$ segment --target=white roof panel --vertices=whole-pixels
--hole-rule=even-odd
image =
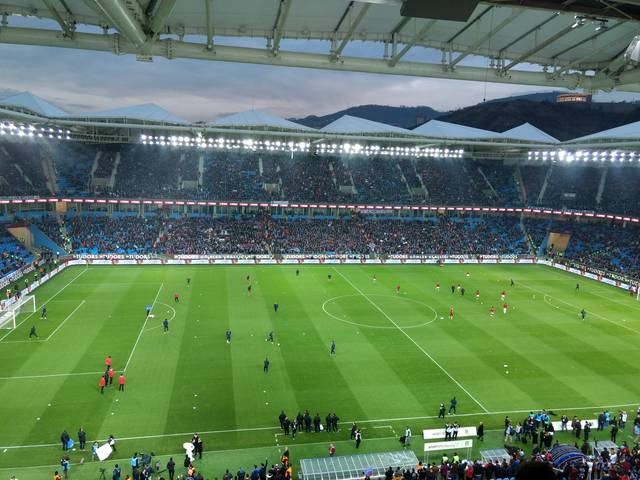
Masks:
[[[513,128],[502,133],[503,136],[512,139],[546,143],[558,143],[558,140],[550,135],[527,122],[519,126]]]
[[[290,130],[314,130],[308,127],[270,114],[266,112],[251,110],[249,111],[241,112],[220,118],[214,121],[209,123],[209,125],[231,127],[267,127]]]
[[[19,107],[30,111],[36,114],[47,117],[64,117],[68,115],[67,112],[45,100],[28,92],[23,92],[18,94],[8,97],[0,101],[0,105]]]
[[[632,139],[637,141],[640,136],[640,121],[628,124],[610,129],[574,139],[572,142],[590,140],[622,139]]]
[[[348,115],[345,115],[325,126],[319,131],[330,133],[349,133],[362,134],[366,133],[371,134],[390,134],[415,135],[412,131],[402,128],[375,121],[365,119]]]
[[[150,103],[96,112],[89,112],[78,115],[79,117],[108,118],[124,118],[138,120],[177,124],[188,123],[187,121],[177,116],[155,104]]]
[[[432,120],[414,129],[413,132],[425,136],[435,138],[468,139],[502,138],[502,134],[495,132],[456,124],[435,120]]]

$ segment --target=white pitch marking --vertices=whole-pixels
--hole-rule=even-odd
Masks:
[[[127,369],[135,351],[149,318],[149,315],[147,315],[138,335],[125,365],[123,372],[126,372]],[[151,312],[155,304],[163,287],[164,283],[161,283],[153,302],[151,306]]]
[[[399,330],[403,334],[426,356],[462,390],[486,413],[489,411],[457,380],[443,367],[407,333],[373,301],[344,275],[334,267],[331,268],[338,274],[367,300]]]
[[[45,302],[40,305],[40,309],[46,305],[76,280],[78,278],[89,270],[88,268],[83,270],[76,276]],[[16,328],[9,331],[4,336],[0,337],[0,342],[9,335],[13,332],[17,330],[17,328],[32,316],[36,313],[35,311],[31,313],[20,322],[16,326]]]

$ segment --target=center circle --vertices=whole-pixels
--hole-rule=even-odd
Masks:
[[[341,322],[360,327],[382,329],[406,329],[424,327],[436,321],[438,316],[436,309],[425,303],[414,299],[396,295],[378,294],[369,294],[365,296],[360,294],[350,294],[330,298],[323,303],[322,310],[330,317]],[[419,305],[421,309],[427,310],[433,313],[433,317],[426,321],[416,322],[415,316],[424,318],[423,314],[416,314],[415,307],[411,306],[411,312],[405,312],[410,303]],[[403,306],[396,306],[393,312],[384,309],[393,303]],[[378,303],[373,303],[367,299],[372,297],[384,299]],[[363,312],[354,319],[352,315],[345,312],[359,312]],[[371,320],[374,315],[383,318],[378,322]],[[389,316],[397,325],[393,325],[384,315]],[[393,302],[388,302],[391,298]]]

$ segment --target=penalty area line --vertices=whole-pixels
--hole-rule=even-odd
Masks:
[[[40,305],[40,309],[45,306],[70,285],[78,278],[88,271],[90,269],[85,268],[52,296],[46,301]],[[16,325],[16,327],[8,332],[0,338],[0,342],[12,333],[17,330],[17,328],[25,322],[38,311],[38,308],[35,309],[37,310],[29,314],[29,315]]]
[[[420,345],[401,327],[388,315],[372,300],[343,274],[334,267],[331,268],[338,274],[348,283],[364,298],[385,317],[403,334],[427,357],[448,377],[470,398],[486,413],[489,413],[482,403],[477,400],[461,383],[457,380]]]

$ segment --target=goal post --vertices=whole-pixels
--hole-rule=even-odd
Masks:
[[[36,301],[34,295],[27,295],[22,297],[18,300],[6,306],[4,309],[0,310],[0,329],[15,329],[17,325],[16,319],[19,314],[24,313],[36,313]]]

